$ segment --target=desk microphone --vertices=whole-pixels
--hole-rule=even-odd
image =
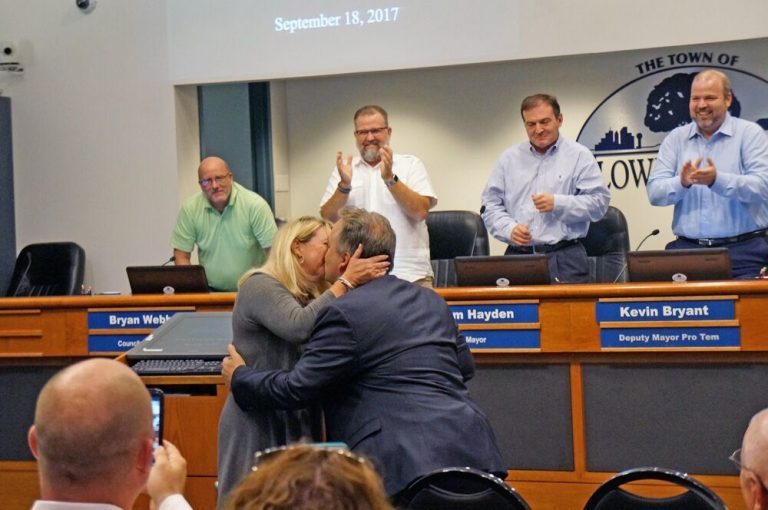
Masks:
[[[634,251],[639,251],[639,250],[647,239],[660,233],[660,229],[655,229],[644,237],[637,246]],[[626,270],[628,266],[628,264],[626,261],[620,272],[617,276],[612,283],[617,283],[622,276]]]
[[[172,262],[175,262],[175,256],[171,256],[167,261],[162,264],[161,263],[161,267],[166,265]]]

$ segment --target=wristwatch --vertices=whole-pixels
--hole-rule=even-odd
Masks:
[[[399,180],[398,176],[394,173],[391,179],[384,181],[387,188],[390,188],[396,184]]]

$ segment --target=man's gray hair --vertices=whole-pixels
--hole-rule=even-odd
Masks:
[[[371,105],[366,105],[358,109],[354,114],[353,121],[356,126],[357,119],[361,116],[366,115],[380,114],[383,118],[386,126],[388,126],[388,115],[386,111],[381,106],[370,104]]]
[[[339,235],[337,249],[338,253],[346,253],[353,254],[359,245],[363,245],[362,259],[378,255],[388,255],[390,261],[394,260],[396,244],[396,235],[387,218],[377,213],[358,208],[348,207],[340,210],[340,220],[343,226]]]

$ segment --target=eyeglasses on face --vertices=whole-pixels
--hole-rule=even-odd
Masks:
[[[208,187],[212,185],[213,181],[220,185],[224,184],[227,180],[233,174],[229,173],[221,176],[215,176],[211,178],[207,178],[199,180],[199,184],[203,187]]]
[[[383,127],[376,128],[355,130],[354,134],[359,137],[366,137],[370,134],[375,137],[380,135],[384,133],[389,129],[387,125]]]
[[[355,464],[360,464],[369,465],[368,461],[364,458],[357,455],[350,451],[345,443],[300,443],[296,444],[275,447],[262,450],[255,453],[253,458],[252,471],[257,471],[262,463],[273,459],[284,452],[301,447],[308,447],[315,451],[323,452],[326,458],[333,456],[339,456]]]

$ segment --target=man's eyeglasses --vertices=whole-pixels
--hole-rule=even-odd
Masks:
[[[375,137],[380,135],[388,130],[388,126],[383,127],[368,129],[354,130],[354,134],[359,137],[366,137],[370,134]]]
[[[740,472],[743,468],[741,461],[741,448],[739,448],[734,451],[728,458],[737,468]]]
[[[732,461],[739,471],[743,470],[751,472],[763,488],[764,491],[768,491],[768,488],[762,480],[760,476],[752,469],[743,465],[742,463],[741,456],[742,449],[740,448],[734,451],[728,458]]]
[[[322,452],[325,458],[329,458],[333,456],[339,456],[348,460],[356,464],[361,464],[370,465],[366,459],[351,452],[344,443],[299,443],[297,444],[281,446],[270,448],[256,452],[253,458],[252,471],[257,471],[260,465],[265,462],[273,459],[284,452],[294,450],[298,448],[311,449],[312,452]]]
[[[220,185],[224,184],[227,180],[227,179],[233,175],[231,173],[221,176],[215,176],[212,178],[208,178],[202,179],[198,181],[201,186],[206,188],[212,185],[213,181]]]

